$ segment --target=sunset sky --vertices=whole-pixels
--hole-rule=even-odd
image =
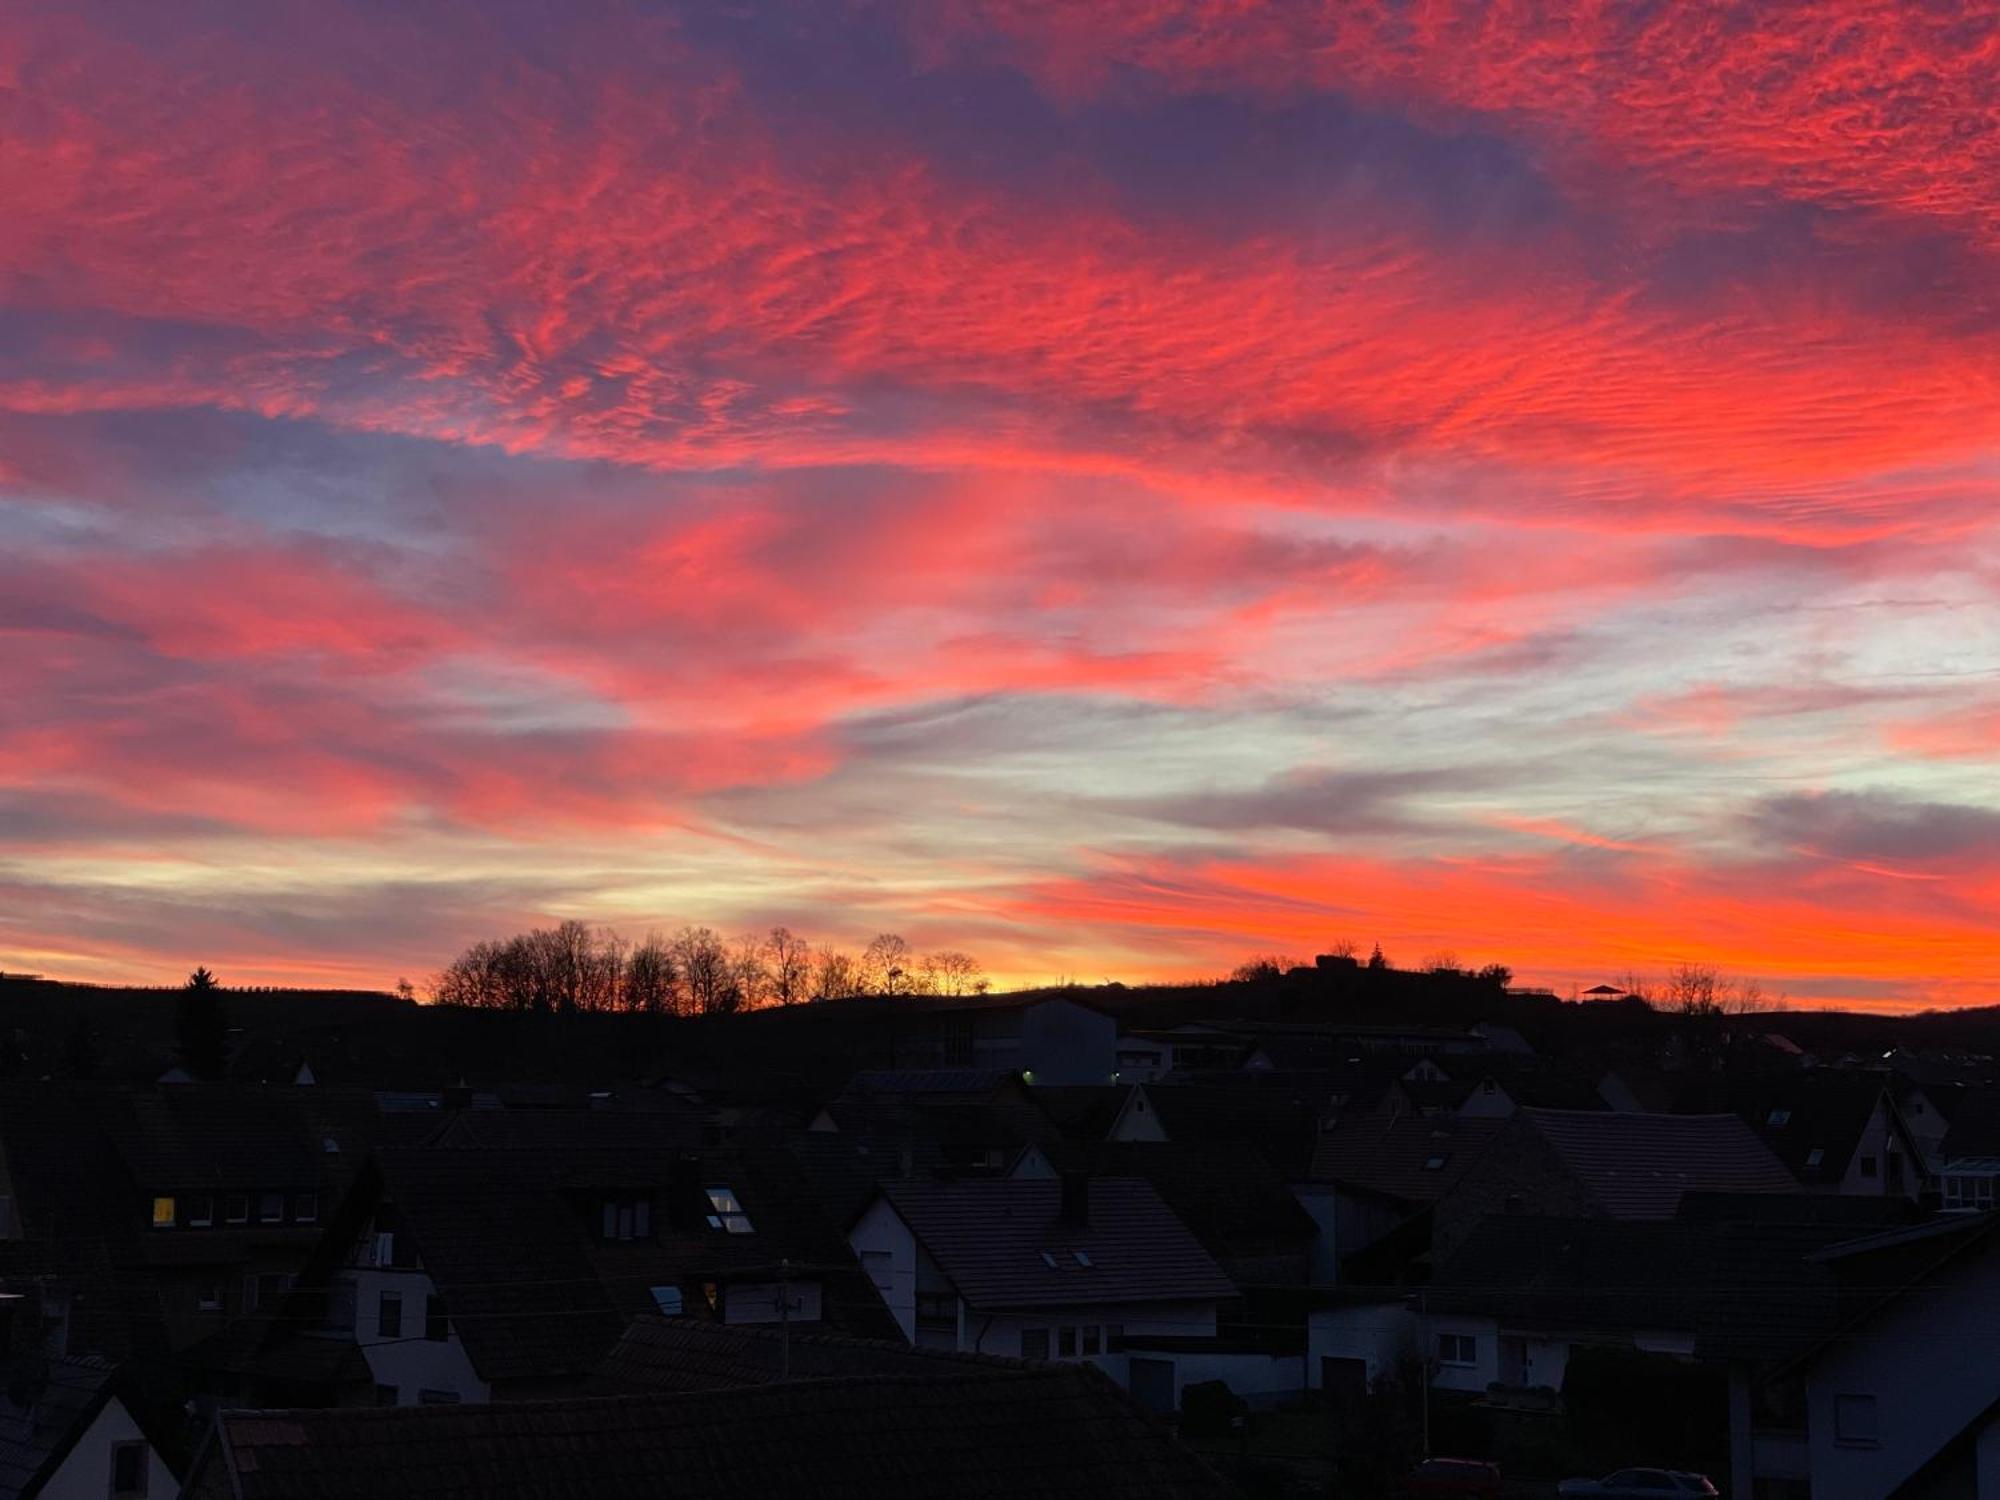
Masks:
[[[571,915],[620,928],[793,929],[857,946],[878,930],[974,952],[1002,982],[1209,975],[1261,950],[1306,956],[1343,937],[1408,964],[1442,949],[1558,988],[1703,960],[1801,1000],[1880,1006],[2000,1003],[2000,16],[1987,4],[1430,0],[1004,0],[646,5],[15,2],[0,17],[0,969],[166,982],[205,962],[228,982],[418,982],[469,940]]]

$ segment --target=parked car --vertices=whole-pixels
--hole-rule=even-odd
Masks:
[[[1654,1468],[1629,1468],[1617,1471],[1600,1479],[1574,1478],[1563,1481],[1556,1492],[1564,1499],[1589,1497],[1593,1500],[1677,1500],[1681,1497],[1715,1497],[1719,1492],[1707,1477],[1692,1472]]]
[[[1434,1458],[1424,1462],[1403,1479],[1400,1494],[1407,1497],[1499,1497],[1502,1493],[1501,1474],[1497,1464],[1475,1460],[1447,1458]]]

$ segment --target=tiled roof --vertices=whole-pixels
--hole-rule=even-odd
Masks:
[[[1816,1185],[1835,1185],[1843,1179],[1870,1119],[1886,1092],[1882,1075],[1818,1070],[1702,1081],[1680,1098],[1682,1108],[1733,1112],[1741,1118],[1785,1164],[1800,1182]]]
[[[1516,1115],[1549,1143],[1570,1174],[1585,1187],[1603,1212],[1613,1218],[1671,1219],[1683,1193],[1695,1191],[1779,1192],[1795,1188],[1795,1181],[1782,1163],[1735,1114],[1689,1115],[1526,1109]]]
[[[963,1373],[965,1368],[1029,1369],[1022,1361],[986,1355],[914,1348],[898,1340],[851,1338],[796,1326],[787,1333],[772,1327],[734,1326],[692,1319],[642,1315],[633,1319],[591,1382],[591,1391],[600,1394],[708,1390],[774,1383],[782,1379]]]
[[[224,1466],[240,1500],[649,1500],[659,1497],[820,1497],[824,1500],[891,1500],[898,1496],[1086,1497],[1090,1500],[1224,1496],[1231,1490],[1094,1368],[1052,1366],[1018,1372],[802,1381],[715,1391],[512,1404],[224,1413],[205,1462]]]
[[[1447,1116],[1367,1116],[1345,1120],[1318,1136],[1311,1167],[1312,1178],[1378,1192],[1415,1204],[1433,1202],[1450,1189],[1506,1126],[1506,1120]]]
[[[1234,1142],[1250,1144],[1280,1171],[1303,1170],[1309,1161],[1320,1120],[1329,1108],[1328,1097],[1316,1078],[1312,1087],[1297,1087],[1292,1079],[1277,1080],[1246,1074],[1195,1084],[1145,1084],[1140,1087],[1170,1140],[1185,1142]]]
[[[1117,1142],[1065,1142],[1040,1149],[1058,1171],[1082,1171],[1096,1178],[1137,1177],[1150,1183],[1172,1211],[1219,1260],[1235,1247],[1258,1242],[1310,1241],[1318,1229],[1278,1173],[1249,1148],[1235,1143]]]
[[[961,1068],[925,1070],[878,1070],[855,1073],[849,1083],[847,1092],[854,1095],[988,1096],[1019,1077],[1013,1072],[996,1069]]]
[[[1109,1177],[1089,1182],[1088,1224],[1078,1227],[1059,1220],[1062,1183],[1048,1180],[901,1182],[884,1185],[884,1195],[968,1304],[979,1309],[1152,1301],[1227,1299],[1236,1295],[1234,1284],[1145,1180]]]
[[[112,1366],[93,1360],[58,1359],[47,1362],[39,1372],[40,1382],[24,1381],[20,1393],[29,1397],[24,1404],[17,1404],[15,1389],[0,1393],[0,1495],[19,1496],[51,1470],[111,1395]]]

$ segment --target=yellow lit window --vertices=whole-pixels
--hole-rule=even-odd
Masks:
[[[152,1226],[158,1228],[167,1228],[174,1227],[176,1220],[176,1201],[172,1196],[152,1198]]]

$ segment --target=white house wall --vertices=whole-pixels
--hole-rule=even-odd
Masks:
[[[1321,1386],[1322,1361],[1329,1358],[1361,1360],[1365,1364],[1367,1379],[1372,1384],[1395,1372],[1402,1363],[1416,1354],[1418,1321],[1412,1309],[1400,1303],[1368,1303],[1313,1310],[1308,1317],[1309,1380],[1315,1390]]]
[[[108,1401],[38,1494],[49,1500],[105,1500],[111,1493],[113,1447],[126,1442],[146,1442],[144,1435],[122,1402],[115,1397]],[[147,1496],[159,1500],[175,1495],[179,1484],[149,1443],[147,1450]]]
[[[849,1231],[849,1241],[906,1339],[914,1344],[916,1332],[917,1250],[914,1236],[885,1198],[878,1198]]]
[[[355,1336],[377,1386],[395,1386],[398,1405],[419,1405],[421,1391],[449,1391],[465,1403],[482,1403],[491,1399],[490,1386],[480,1377],[454,1327],[449,1328],[447,1339],[434,1341],[424,1337],[427,1298],[436,1288],[427,1274],[419,1270],[359,1268],[351,1272],[355,1282]],[[401,1295],[400,1336],[385,1340],[378,1331],[380,1299],[384,1293]]]

